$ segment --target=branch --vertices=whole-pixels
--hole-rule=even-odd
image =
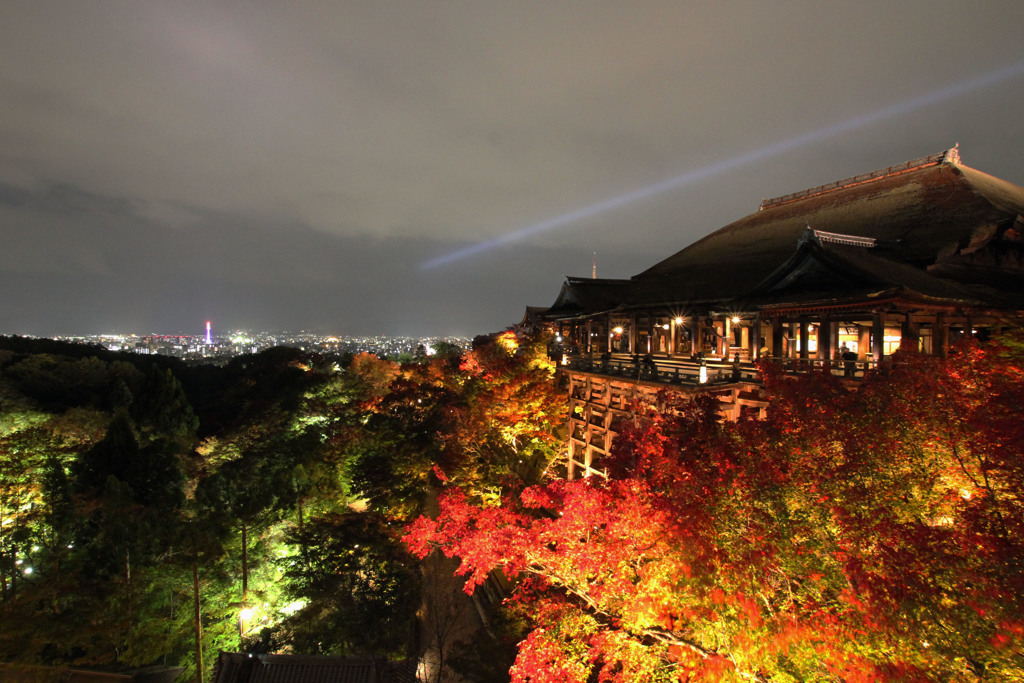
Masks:
[[[563,590],[569,598],[575,598],[582,603],[580,607],[605,628],[627,633],[635,638],[638,642],[651,641],[683,647],[705,659],[714,656],[722,656],[720,653],[710,650],[687,638],[679,632],[658,627],[645,628],[637,632],[632,632],[617,625],[621,620],[599,607],[593,598],[573,586],[555,572],[537,561],[525,568],[527,572],[544,578]],[[760,674],[740,671],[737,667],[736,673],[743,678],[760,683],[767,683],[767,679],[763,678]],[[736,667],[735,659],[729,654],[729,658]]]

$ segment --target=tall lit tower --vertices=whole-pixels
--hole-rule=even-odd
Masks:
[[[206,320],[206,337],[205,341],[208,345],[212,343],[211,332],[211,322]]]

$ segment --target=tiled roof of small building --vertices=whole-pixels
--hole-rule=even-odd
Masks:
[[[328,656],[248,654],[221,652],[216,665],[214,683],[415,683],[415,661],[394,662],[378,662],[368,659],[359,659]]]

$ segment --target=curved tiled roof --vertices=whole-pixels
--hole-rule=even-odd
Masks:
[[[936,264],[942,254],[954,253],[970,243],[976,231],[1012,224],[1024,211],[1024,189],[961,164],[956,149],[949,152],[765,202],[762,209],[712,233],[633,277],[628,287],[620,287],[620,302],[628,306],[680,305],[733,300],[745,296],[791,257],[807,228],[861,238],[871,238],[884,249],[887,260],[920,270]],[[551,314],[559,314],[555,305]]]

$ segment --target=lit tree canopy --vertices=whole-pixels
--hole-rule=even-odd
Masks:
[[[904,355],[851,391],[824,374],[797,379],[766,375],[772,402],[768,420],[721,424],[713,397],[668,402],[663,412],[640,409],[637,419],[621,422],[607,481],[594,478],[531,487],[484,508],[455,491],[444,496],[437,520],[421,518],[410,529],[407,541],[418,556],[439,545],[447,555],[460,556],[470,591],[496,569],[521,579],[511,603],[535,624],[520,646],[512,681],[672,681],[703,680],[820,681],[1009,680],[1024,677],[1024,596],[1024,428],[1018,415],[1024,394],[1021,347],[1010,344],[984,349],[968,347],[949,361]]]

